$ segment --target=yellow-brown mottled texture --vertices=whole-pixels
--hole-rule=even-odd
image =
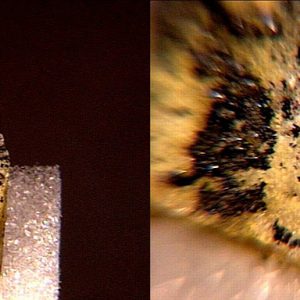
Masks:
[[[267,34],[261,38],[251,36],[242,39],[233,35],[223,25],[214,23],[207,8],[199,2],[162,1],[152,3],[151,28],[151,207],[153,213],[186,218],[201,226],[208,226],[237,239],[247,240],[284,259],[300,266],[300,247],[291,249],[285,243],[274,243],[272,226],[278,217],[281,224],[293,232],[295,238],[300,236],[300,184],[297,178],[300,174],[300,156],[299,139],[291,135],[292,124],[300,124],[300,116],[296,115],[293,121],[285,120],[282,116],[281,106],[285,93],[282,82],[286,81],[289,94],[293,96],[296,102],[300,104],[300,71],[296,59],[299,42],[299,21],[297,17],[300,5],[295,2],[293,16],[289,15],[284,2],[278,1],[222,1],[221,4],[227,12],[235,18],[253,24]],[[267,89],[273,87],[271,93],[272,105],[275,113],[270,126],[277,132],[277,141],[270,159],[270,169],[266,170],[251,169],[237,172],[234,176],[250,185],[260,179],[266,183],[264,200],[268,206],[266,211],[254,213],[245,213],[238,217],[221,218],[217,215],[210,216],[201,211],[195,212],[199,198],[199,187],[204,179],[198,179],[194,184],[183,187],[173,186],[167,183],[168,174],[173,171],[180,170],[191,172],[193,161],[187,150],[195,141],[196,134],[204,129],[212,106],[212,101],[209,97],[210,90],[223,81],[218,75],[200,79],[194,74],[195,60],[190,51],[191,49],[197,53],[210,53],[214,50],[221,50],[231,54],[238,63],[245,65],[251,74],[259,78],[263,87]],[[271,17],[282,25],[283,33],[280,37],[273,38],[268,35],[262,20],[264,16]],[[275,30],[271,22],[271,30]]]

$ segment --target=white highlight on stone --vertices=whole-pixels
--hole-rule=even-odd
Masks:
[[[34,167],[13,167],[10,176],[10,183],[8,195],[7,218],[5,232],[3,266],[2,268],[3,276],[0,280],[0,300],[51,300],[58,299],[59,287],[59,257],[61,198],[61,183],[59,170],[59,166],[36,166]]]

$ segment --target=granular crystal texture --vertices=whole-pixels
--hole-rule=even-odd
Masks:
[[[31,300],[39,299],[43,300],[58,299],[59,281],[59,252],[60,230],[60,202],[61,186],[60,175],[58,166],[50,166],[20,167],[16,166],[11,169],[7,206],[7,220],[5,229],[4,246],[4,252],[2,270],[3,277],[0,280],[1,299],[16,300],[14,299]]]

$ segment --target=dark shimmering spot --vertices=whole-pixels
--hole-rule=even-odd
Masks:
[[[296,240],[292,240],[289,244],[290,247],[292,248],[299,247],[300,245],[300,239],[294,239]]]
[[[294,124],[293,123],[292,133],[294,137],[295,138],[299,137],[300,131],[300,127],[298,125]]]

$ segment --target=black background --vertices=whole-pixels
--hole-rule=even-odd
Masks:
[[[148,234],[148,132],[149,122],[148,109],[149,21],[148,2],[106,1],[0,1],[0,123],[13,165],[60,165],[63,185],[62,202],[63,211],[61,253],[61,299],[148,299],[148,286],[149,259]]]

